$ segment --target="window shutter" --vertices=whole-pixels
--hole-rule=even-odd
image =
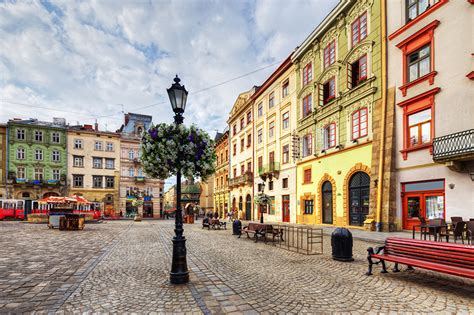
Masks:
[[[352,66],[349,62],[347,65],[347,88],[350,89],[352,88]]]
[[[319,93],[318,102],[319,106],[321,106],[321,108],[324,104],[324,91],[323,84],[318,84],[318,95]]]

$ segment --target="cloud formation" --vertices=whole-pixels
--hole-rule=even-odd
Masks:
[[[200,93],[193,93],[240,75],[282,60],[288,56],[335,5],[338,0],[256,1],[179,0],[175,1],[96,1],[80,2],[64,1],[0,2],[0,36],[2,43],[0,54],[0,120],[4,122],[14,117],[26,118],[31,117],[49,121],[54,117],[65,117],[69,123],[92,123],[97,119],[102,129],[115,130],[122,124],[121,106],[127,111],[153,115],[154,122],[171,121],[172,115],[165,89],[169,87],[175,74],[179,74],[190,93],[184,123],[195,123],[212,133],[224,128],[227,115],[239,93],[261,83],[277,66],[273,66],[259,72]]]

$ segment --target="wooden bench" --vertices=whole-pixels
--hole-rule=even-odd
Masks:
[[[254,239],[255,237],[255,242],[257,242],[259,238],[263,238],[266,244],[267,240],[267,235],[271,235],[272,237],[272,241],[275,241],[275,238],[279,237],[281,241],[282,239],[283,241],[283,230],[278,228],[274,228],[273,225],[269,224],[253,223],[249,223],[249,225],[242,228],[241,230],[241,234],[245,233],[249,239],[252,234]],[[240,239],[240,234],[239,237]]]
[[[395,262],[395,267],[391,270],[394,272],[399,272],[398,264],[402,264],[407,265],[409,270],[416,267],[438,272],[474,279],[474,246],[459,244],[455,244],[418,240],[403,238],[390,237],[385,240],[385,245],[374,249],[371,247],[367,249],[368,253],[368,261],[369,265],[367,275],[372,275],[372,265],[381,263],[382,267],[382,273],[387,273],[385,261]]]
[[[226,229],[226,222],[222,222],[218,219],[214,219],[204,218],[202,224],[202,228],[203,228],[207,227],[210,231],[211,227],[213,229],[219,229],[223,228]]]

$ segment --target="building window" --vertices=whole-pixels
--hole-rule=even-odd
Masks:
[[[17,167],[17,172],[16,177],[19,179],[26,179],[26,168],[24,167]]]
[[[304,200],[304,214],[313,214],[314,201],[312,200]]]
[[[258,105],[258,117],[261,117],[263,114],[263,104],[261,101]]]
[[[303,137],[303,142],[302,140],[303,146],[303,157],[306,157],[312,154],[312,134],[308,134]]]
[[[237,133],[237,126],[235,123],[233,126],[233,135],[235,136]]]
[[[73,175],[73,186],[76,187],[83,187],[83,186],[84,180],[83,182],[84,175]]]
[[[362,137],[367,136],[368,125],[367,118],[367,108],[363,108],[356,111],[352,114],[352,139],[354,140]]]
[[[84,165],[84,158],[81,156],[73,156],[73,166],[76,167],[83,167]]]
[[[285,129],[289,128],[289,112],[285,112],[282,116],[282,128]]]
[[[17,129],[16,138],[18,140],[25,140],[26,136],[25,130],[23,129]]]
[[[366,13],[365,13],[360,16],[353,22],[351,27],[352,33],[352,46],[354,46],[360,42],[367,37],[367,17]]]
[[[24,160],[25,158],[25,149],[22,147],[18,147],[16,151],[16,156],[17,160]]]
[[[248,113],[247,111],[247,124],[250,124],[252,120],[252,114],[250,110]]]
[[[43,132],[41,131],[35,131],[35,141],[38,142],[43,142]]]
[[[135,175],[134,169],[135,168],[131,167],[129,169],[129,177],[134,177]]]
[[[249,134],[247,136],[247,147],[250,147],[251,146],[251,142],[252,136],[253,135]]]
[[[128,153],[129,160],[130,158],[131,160],[134,159],[135,153],[136,152],[132,149],[130,149]]]
[[[289,91],[289,80],[287,79],[282,85],[282,98],[286,97],[287,95],[288,97]]]
[[[312,112],[312,98],[311,94],[309,94],[303,98],[303,118],[308,117]]]
[[[252,172],[252,166],[251,162],[248,162],[247,165],[247,172]]]
[[[52,179],[58,181],[60,180],[60,170],[58,169],[53,169],[52,172]]]
[[[407,20],[408,22],[412,20],[424,12],[429,8],[430,4],[429,5],[429,0],[406,0],[406,6]]]
[[[53,150],[52,153],[52,161],[55,162],[60,162],[60,152],[56,150]]]
[[[408,115],[408,143],[409,147],[417,147],[415,146],[431,143],[431,108]]]
[[[274,163],[274,151],[270,151],[272,152],[269,152],[269,163],[272,164]]]
[[[114,144],[110,142],[107,142],[106,145],[106,151],[112,152],[113,150],[114,152]]]
[[[226,159],[224,160],[228,161],[229,157],[229,153],[227,149],[226,148],[225,155]]]
[[[274,92],[272,91],[269,95],[269,109],[273,108],[274,106]]]
[[[336,144],[336,123],[332,123],[323,128],[323,149],[325,150],[334,147]]]
[[[74,148],[77,149],[83,149],[83,143],[82,139],[75,139],[74,142]]]
[[[335,77],[330,78],[324,85],[323,83],[323,105],[327,104],[335,98]]]
[[[105,161],[105,167],[108,169],[113,169],[115,168],[114,161],[115,161],[114,159],[106,158]]]
[[[348,78],[348,82],[350,82],[350,84],[349,88],[351,88],[355,87],[365,80],[367,79],[367,55],[364,55],[359,59],[351,64],[350,67],[351,67],[350,72],[347,73],[351,76]]]
[[[274,134],[274,123],[273,121],[269,123],[269,138],[273,138]]]
[[[241,152],[244,151],[245,145],[245,139],[243,138],[240,139]]]
[[[95,150],[102,151],[102,143],[103,145],[102,141],[95,141],[95,147],[94,145]]]
[[[307,169],[305,169],[303,175],[303,181],[305,184],[310,183],[311,183],[311,168]]]
[[[283,146],[282,151],[282,160],[283,164],[289,163],[289,145],[287,144]]]
[[[51,136],[51,141],[52,143],[56,143],[56,144],[60,143],[60,133],[58,132],[53,132]]]
[[[288,188],[288,178],[283,178],[282,181],[282,188],[284,189]]]
[[[257,140],[260,145],[263,141],[263,130],[261,129],[259,129],[257,133]]]
[[[34,171],[34,179],[37,180],[41,180],[39,181],[43,180],[43,168],[35,168]]]
[[[260,156],[258,158],[258,171],[260,172],[262,170],[263,166],[263,158],[264,157]]]
[[[240,121],[240,130],[243,130],[245,126],[245,119],[243,116]]]
[[[43,150],[39,149],[36,149],[35,152],[35,160],[39,161],[43,160]]]
[[[114,188],[114,177],[112,176],[106,176],[105,179],[106,188]]]
[[[233,156],[235,156],[237,152],[237,145],[235,142],[233,145]]]
[[[312,81],[312,64],[310,61],[303,69],[303,86],[307,85],[308,84]]]
[[[335,49],[336,43],[334,39],[332,42],[328,44],[324,50],[324,67],[326,68],[333,64],[335,61]]]
[[[237,168],[234,168],[233,171],[233,178],[236,178],[237,176]]]
[[[103,159],[102,158],[94,157],[93,158],[93,168],[102,168],[102,163]]]
[[[415,80],[426,75],[431,72],[430,44],[429,44],[412,53],[407,56],[407,62],[408,70],[407,72],[408,76],[407,81],[410,82]]]
[[[143,172],[142,168],[139,168],[138,171],[138,177],[143,177]]]
[[[103,187],[102,182],[103,180],[103,176],[92,176],[93,180],[93,188],[101,188]]]
[[[274,187],[274,183],[271,179],[271,181],[269,181],[269,191],[273,191]]]
[[[241,166],[241,175],[244,175],[245,173],[245,166],[243,163]]]

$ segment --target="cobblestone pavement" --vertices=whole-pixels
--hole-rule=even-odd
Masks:
[[[48,230],[44,225],[34,225],[11,222],[0,222],[0,314],[37,311],[43,313],[97,312],[176,313],[291,313],[316,313],[345,312],[361,313],[398,312],[474,313],[474,282],[421,270],[381,275],[377,269],[372,277],[366,277],[366,248],[372,244],[362,241],[354,240],[354,263],[335,262],[331,259],[329,238],[325,237],[324,255],[306,256],[275,247],[232,236],[230,230],[215,231],[202,230],[199,224],[185,225],[191,282],[187,285],[173,286],[168,283],[173,226],[171,221],[145,221],[141,222],[118,221],[99,224],[88,224],[83,232],[64,232]]]

